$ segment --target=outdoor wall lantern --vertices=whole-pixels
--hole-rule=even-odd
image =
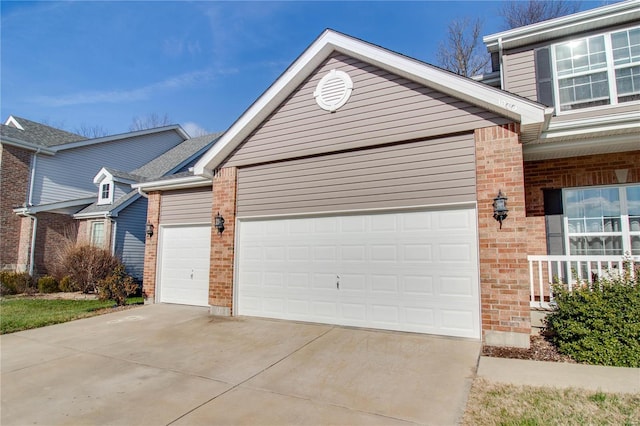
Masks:
[[[503,220],[507,218],[507,213],[508,211],[506,203],[508,198],[503,194],[501,190],[499,190],[498,196],[494,198],[493,206],[494,212],[493,216],[500,224],[500,229],[502,228],[502,224]]]
[[[217,230],[221,235],[224,230],[224,223],[225,221],[223,217],[219,214],[219,211],[215,217],[215,221],[214,225]]]
[[[146,228],[146,234],[150,239],[154,234],[154,226],[152,223],[148,222],[147,221]]]

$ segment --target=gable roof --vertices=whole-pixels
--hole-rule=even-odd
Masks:
[[[130,172],[126,172],[104,167],[97,173],[94,183],[99,183],[98,178],[107,172],[114,178],[130,183],[152,181],[163,177],[179,170],[195,158],[199,157],[220,137],[221,133],[215,133],[189,139],[185,141],[139,168]],[[97,199],[90,205],[75,214],[74,218],[85,218],[107,215],[112,216],[117,216],[119,212],[135,201],[141,196],[137,189],[137,185],[132,185],[134,189],[118,199],[112,204],[98,204]],[[181,178],[189,173],[179,173]]]
[[[553,110],[538,103],[483,84],[417,60],[329,29],[323,32],[287,69],[240,117],[219,140],[194,166],[194,175],[212,176],[213,171],[227,157],[319,66],[335,51],[371,64],[454,97],[499,114],[520,123],[523,135],[523,140],[536,139],[543,127],[548,123]]]
[[[59,129],[16,116],[10,116],[4,124],[0,125],[0,135],[2,140],[12,141],[12,140],[24,142],[33,149],[42,148],[51,148],[69,143],[87,140],[86,137]]]
[[[46,154],[53,155],[59,151],[130,138],[170,131],[174,131],[184,140],[189,139],[189,135],[178,125],[172,125],[148,129],[89,139],[83,136],[72,133],[19,117],[10,116],[4,124],[0,125],[0,140],[5,143],[33,151],[39,151]]]
[[[493,34],[483,37],[483,41],[487,46],[488,52],[497,52],[500,48],[509,49],[550,40],[579,33],[613,26],[640,20],[640,2],[636,0],[630,0],[600,7],[577,13]]]

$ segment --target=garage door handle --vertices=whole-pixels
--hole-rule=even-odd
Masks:
[[[337,276],[337,280],[336,285],[338,290],[339,289],[340,281],[339,282],[340,278],[338,274]]]
[[[190,278],[193,279],[194,274],[194,270],[192,269],[191,271]]]

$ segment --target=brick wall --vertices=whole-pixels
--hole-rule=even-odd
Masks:
[[[527,207],[527,216],[544,216],[543,189],[556,189],[573,187],[616,184],[620,183],[616,175],[616,170],[627,170],[627,176],[626,183],[640,182],[640,151],[594,155],[526,162],[524,166]]]
[[[148,194],[147,215],[147,223],[151,223],[154,227],[154,235],[146,238],[144,265],[143,280],[143,294],[145,299],[145,303],[155,303],[156,285],[157,259],[158,245],[159,222],[160,216],[161,196],[161,192],[151,192]]]
[[[235,241],[236,188],[237,184],[237,170],[234,166],[216,171],[213,181],[213,197],[212,224],[215,225],[215,217],[218,211],[225,220],[225,231],[221,234],[212,226],[211,245],[211,252],[209,298],[212,313],[220,315],[233,315],[233,299],[232,295],[233,285]]]
[[[28,191],[30,164],[32,154],[28,151],[15,147],[2,144],[0,148],[0,269],[24,269],[26,266],[23,255],[21,264],[19,251],[21,238],[21,231],[22,219],[13,212],[13,208],[25,204]],[[30,227],[30,220],[24,223]]]
[[[480,268],[481,303],[483,338],[486,344],[528,347],[530,330],[529,294],[527,253],[528,249],[528,222],[525,211],[525,202],[522,148],[519,139],[519,125],[511,124],[475,130],[476,154],[476,166]],[[493,218],[493,200],[500,189],[508,197],[507,206],[509,213],[500,230],[498,222]]]

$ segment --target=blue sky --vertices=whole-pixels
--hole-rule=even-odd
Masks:
[[[134,117],[144,117],[154,113],[168,118],[193,133],[199,128],[211,132],[225,130],[240,116],[325,28],[331,28],[430,63],[436,63],[435,53],[450,21],[463,16],[483,18],[485,35],[503,30],[498,1],[330,2],[239,2],[181,1],[143,2],[121,1],[29,2],[4,0],[0,3],[1,13],[0,117],[3,121],[11,114],[74,131],[82,126],[100,126],[111,134],[127,132]],[[600,6],[603,1],[581,1],[581,10]]]

